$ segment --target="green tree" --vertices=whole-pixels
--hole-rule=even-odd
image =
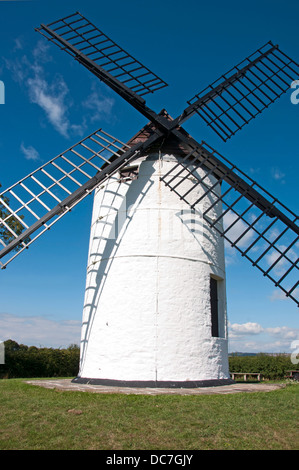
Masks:
[[[25,351],[29,348],[28,347],[27,345],[19,344],[15,341],[10,339],[5,341],[4,340],[5,350],[7,352],[21,351]]]
[[[9,206],[9,198],[5,196],[0,196],[0,239],[7,245],[15,239],[15,235],[18,236],[23,232],[24,228],[22,224],[19,219],[23,220],[24,216],[20,214],[18,218],[11,214],[7,206]],[[15,251],[17,251],[21,248],[22,244],[21,243],[15,247]],[[30,240],[30,238],[27,238],[24,240],[27,244]],[[1,182],[0,187],[1,189]]]

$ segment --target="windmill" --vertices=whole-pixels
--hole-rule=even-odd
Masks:
[[[144,96],[167,86],[165,82],[113,41],[82,15],[78,12],[41,27],[36,30],[71,56],[117,93],[147,119],[147,124],[126,143],[98,129],[1,193],[1,268],[6,266],[89,194],[94,193],[81,342],[80,372],[75,382],[119,385],[187,387],[215,385],[231,383],[228,368],[224,243],[229,244],[298,305],[298,217],[275,197],[205,142],[198,142],[182,128],[183,123],[197,113],[224,142],[229,139],[290,88],[290,84],[299,76],[299,66],[271,42],[267,43],[187,102],[187,106],[178,117],[172,118],[164,109],[157,113],[147,106]]]

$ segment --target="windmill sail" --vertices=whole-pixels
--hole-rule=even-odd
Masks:
[[[188,101],[189,105],[174,124],[181,124],[192,115],[196,113],[225,141],[232,137],[235,133],[241,129],[290,88],[291,83],[299,76],[299,65],[280,50],[278,46],[269,42],[248,57]]]
[[[228,246],[235,247],[242,256],[247,259],[288,296],[299,305],[298,271],[299,233],[298,217],[264,189],[232,164],[228,160],[204,143],[191,151],[183,161],[179,162],[166,174],[160,179],[183,200],[189,204],[192,210],[201,203],[203,219],[224,237]],[[192,201],[192,192],[199,185],[205,188],[204,193],[196,202]],[[184,193],[181,189],[186,178],[194,180],[194,186]],[[210,173],[217,176],[217,181],[212,185],[208,183]],[[197,168],[203,168],[205,172],[203,177],[198,177]],[[221,192],[218,190],[221,184]]]
[[[82,15],[78,11],[74,14],[58,20],[47,25],[42,25],[37,30],[49,40],[70,54],[83,65],[102,80],[115,89],[116,84],[120,82],[122,86],[114,91],[127,91],[131,97],[137,99],[149,93],[153,93],[159,89],[167,86],[166,82],[159,77],[131,55],[118,45]]]
[[[1,268],[5,268],[8,263],[59,220],[90,193],[93,189],[136,156],[138,149],[142,144],[136,145],[132,148],[103,131],[99,129],[48,162],[4,191],[0,195],[0,242],[3,248],[0,252],[0,259],[5,258],[4,263],[0,262]],[[10,259],[6,258],[12,251],[16,251]],[[153,141],[157,137],[152,136]],[[30,237],[34,234],[34,238]]]

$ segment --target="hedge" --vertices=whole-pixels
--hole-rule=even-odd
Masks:
[[[71,345],[66,349],[40,348],[33,346],[29,347],[11,340],[4,341],[5,353],[5,364],[0,364],[0,378],[16,378],[47,377],[68,377],[77,376],[79,367],[79,347],[76,345]]]
[[[291,361],[290,355],[281,354],[277,355],[272,355],[261,353],[253,356],[245,356],[233,355],[229,357],[229,368],[230,372],[255,373],[261,373],[265,379],[274,380],[279,379],[283,379],[287,374],[288,370],[296,369],[296,367]]]

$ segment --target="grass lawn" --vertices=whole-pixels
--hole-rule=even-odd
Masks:
[[[27,384],[21,379],[0,380],[0,450],[21,450],[25,449],[42,450],[168,450],[215,450],[221,449],[244,450],[299,450],[298,422],[299,398],[299,384],[293,384],[273,392],[242,393],[227,395],[207,395],[189,396],[161,395],[157,396],[141,395],[103,394],[51,390]]]

